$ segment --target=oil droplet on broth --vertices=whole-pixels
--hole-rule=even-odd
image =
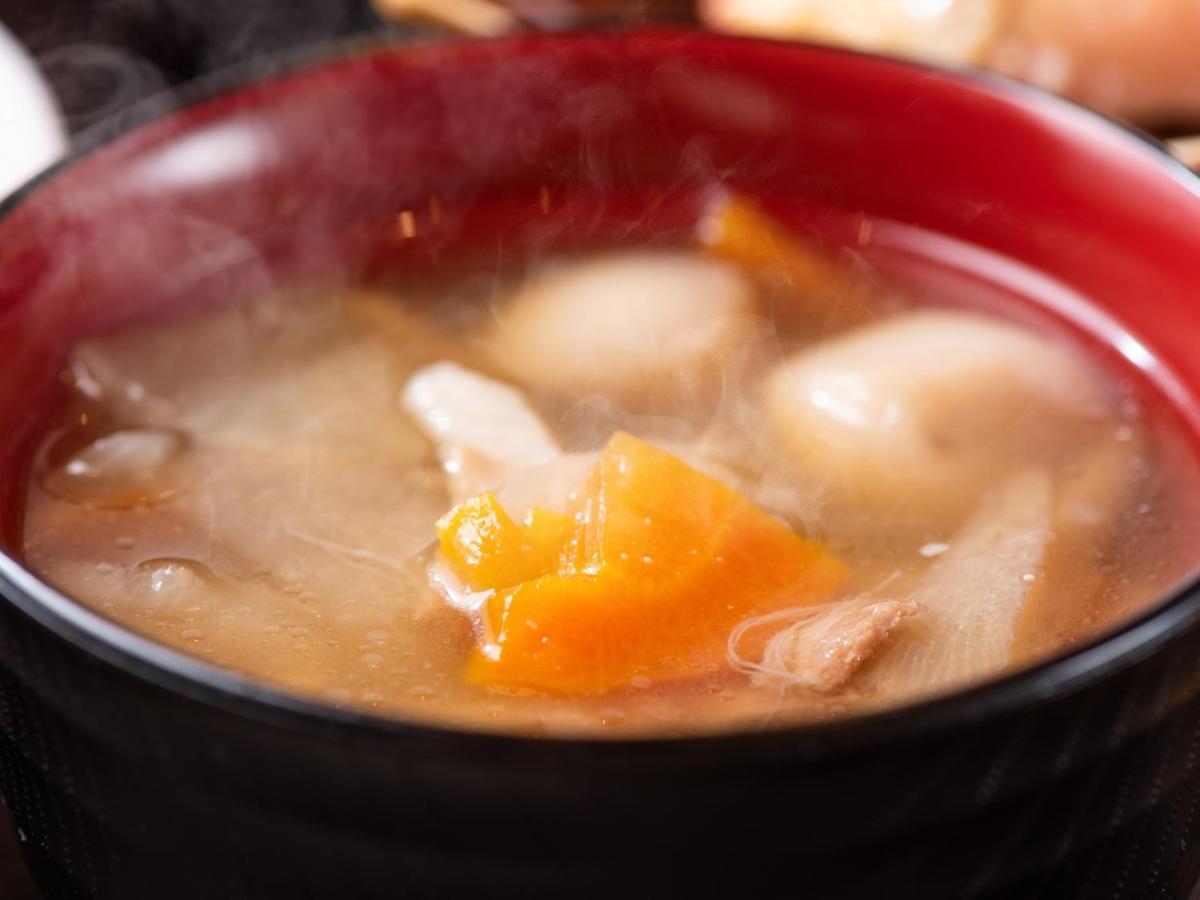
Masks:
[[[115,431],[95,439],[43,473],[39,481],[44,490],[59,499],[82,507],[108,509],[127,509],[161,502],[176,493],[179,479],[173,469],[185,450],[185,438],[177,432],[160,429],[128,429]]]

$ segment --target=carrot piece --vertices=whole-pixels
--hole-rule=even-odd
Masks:
[[[549,572],[557,564],[564,547],[569,541],[572,531],[573,520],[571,516],[542,509],[533,509],[525,516],[524,525],[526,540],[531,552],[544,568],[540,575]]]
[[[629,687],[635,678],[681,679],[725,668],[726,636],[741,619],[782,607],[827,601],[845,580],[847,568],[817,545],[797,535],[728,486],[697,471],[678,458],[626,434],[616,434],[609,443],[588,478],[555,570],[519,583],[490,583],[495,592],[485,607],[493,641],[477,650],[468,664],[467,680],[488,687],[524,688],[577,696]],[[497,572],[506,581],[518,567],[497,566]],[[450,537],[450,547],[475,544]]]
[[[840,265],[816,245],[791,232],[761,209],[752,198],[720,192],[709,205],[699,223],[697,231],[700,242],[708,252],[746,269],[780,277],[801,294],[821,296],[823,302],[814,305],[811,311],[823,315],[835,312],[839,324],[850,325],[869,320],[875,315],[870,286],[859,276]]]
[[[786,275],[797,288],[821,289],[839,281],[841,274],[828,258],[817,249],[805,244],[762,211],[758,204],[749,198],[735,195],[721,194],[711,205],[700,223],[699,234],[702,244],[711,252],[747,269],[776,270]]]
[[[536,531],[522,527],[513,521],[490,491],[458,504],[437,523],[439,549],[457,576],[471,589],[477,591],[507,587],[535,578],[552,570],[557,560],[558,546],[552,544],[553,538],[563,533],[565,526],[559,524],[557,534],[552,533],[551,519],[555,514],[538,511]]]

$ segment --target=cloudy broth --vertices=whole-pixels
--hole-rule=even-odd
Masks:
[[[278,295],[169,324],[134,325],[77,344],[63,372],[72,396],[48,429],[31,478],[24,520],[24,557],[48,582],[113,620],[177,650],[303,696],[405,719],[540,734],[672,734],[829,719],[903,703],[1003,674],[1103,633],[1157,601],[1193,570],[1200,490],[1192,438],[1175,411],[1106,345],[1114,341],[1074,308],[1035,295],[1002,265],[939,244],[933,251],[904,229],[879,222],[852,256],[806,264],[807,244],[763,261],[741,238],[649,250],[619,246],[543,260],[505,272]],[[643,628],[631,592],[630,560],[605,560],[625,578],[607,595],[595,568],[561,573],[563,549],[520,585],[551,575],[598,590],[594,622],[616,642],[600,661],[578,651],[502,667],[487,654],[517,654],[528,634],[504,634],[498,606],[476,595],[509,592],[507,611],[526,601],[509,583],[467,590],[444,573],[448,511],[492,489],[514,520],[542,506],[581,522],[591,515],[568,498],[587,493],[607,459],[620,468],[639,462],[681,480],[678,497],[716,490],[733,520],[780,533],[749,548],[736,533],[721,538],[745,567],[706,630],[708,561],[663,575],[651,553],[636,553],[653,585],[644,605],[676,591],[680,599]],[[569,603],[547,588],[529,602],[546,617],[504,627],[541,629],[546,646],[569,641]],[[817,579],[788,556],[802,548],[838,564],[838,575]],[[792,596],[775,580],[755,594],[742,587],[773,566],[806,586]],[[686,557],[697,549],[654,531],[651,542]],[[605,603],[631,622],[612,624]]]

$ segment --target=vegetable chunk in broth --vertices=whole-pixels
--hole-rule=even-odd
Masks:
[[[744,199],[721,197],[706,213],[693,244],[609,249],[536,261],[520,273],[469,290],[467,280],[276,296],[167,323],[138,323],[77,343],[63,368],[70,397],[48,428],[31,477],[24,519],[26,560],[52,584],[128,628],[217,665],[326,702],[420,721],[539,734],[674,734],[830,719],[930,697],[1000,675],[1099,635],[1162,597],[1194,568],[1200,489],[1191,436],[1162,398],[1048,312],[925,260],[916,268],[939,276],[906,280],[817,248]]]

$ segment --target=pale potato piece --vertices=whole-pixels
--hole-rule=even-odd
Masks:
[[[944,537],[971,509],[979,496],[1020,462],[1050,465],[1069,457],[1090,438],[1089,424],[1110,410],[1103,392],[1089,367],[1064,346],[1020,328],[968,312],[925,311],[902,315],[858,330],[792,357],[772,373],[765,387],[764,408],[774,434],[791,457],[797,476],[824,489],[830,526],[848,530],[912,530],[926,540]]]
[[[755,324],[756,297],[750,281],[734,266],[685,252],[626,252],[587,260],[548,271],[526,283],[499,313],[499,321],[490,338],[490,349],[498,364],[524,384],[576,396],[589,392],[605,392],[630,398],[653,391],[661,398],[664,390],[715,377],[715,365],[723,355],[745,343]]]

